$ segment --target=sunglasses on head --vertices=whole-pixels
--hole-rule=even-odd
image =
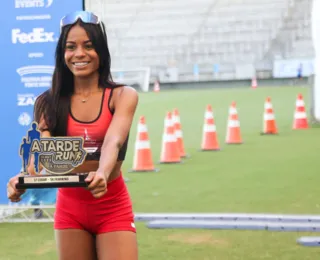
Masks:
[[[64,26],[74,24],[79,19],[83,22],[93,24],[100,25],[101,29],[105,35],[105,31],[102,25],[101,21],[98,16],[92,13],[93,12],[83,11],[77,11],[70,13],[63,17],[60,21],[60,32]]]

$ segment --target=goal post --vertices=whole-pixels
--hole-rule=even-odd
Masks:
[[[117,68],[111,69],[111,72],[113,80],[118,83],[123,84],[136,88],[138,91],[147,92],[149,91],[150,79],[150,67],[139,67],[141,68],[129,69],[121,69]]]
[[[319,47],[320,41],[320,19],[319,15],[320,7],[320,1],[316,0],[313,0],[312,8],[311,13],[311,24],[312,40],[315,53],[314,76],[313,82],[312,85],[312,94],[311,92],[312,100],[312,116],[314,117],[315,121],[320,122],[320,45]]]

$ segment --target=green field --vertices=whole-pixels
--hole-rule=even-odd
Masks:
[[[128,185],[132,198],[135,212],[217,212],[315,214],[320,214],[319,190],[320,174],[319,146],[320,148],[319,128],[296,131],[292,130],[292,126],[296,95],[301,92],[309,105],[309,89],[298,87],[275,88],[208,90],[168,91],[140,94],[140,102],[133,125],[127,158],[123,168],[126,177],[130,179]],[[296,244],[296,239],[301,236],[318,234],[308,233],[259,231],[187,230],[155,230],[147,229],[144,223],[137,223],[141,260],[239,260],[275,259],[280,260],[313,260],[319,258],[320,249],[303,247]],[[0,259],[12,260],[19,259],[56,259],[55,247],[52,224],[0,224]],[[166,112],[178,107],[180,113],[186,151],[191,157],[184,160],[182,164],[168,165],[158,164],[160,157],[161,140]],[[155,166],[161,170],[157,173],[127,173],[132,166],[133,153],[137,122],[140,115],[145,115],[148,127]],[[211,104],[214,111],[221,152],[199,152],[206,104]],[[232,101],[236,101],[241,125],[243,144],[234,146],[224,144],[229,106]],[[278,136],[261,136],[264,100],[267,96],[271,96],[279,132]]]

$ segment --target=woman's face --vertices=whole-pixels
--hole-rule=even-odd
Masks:
[[[92,43],[89,38],[85,30],[79,25],[74,25],[76,26],[72,27],[68,34],[65,48],[65,52],[64,56],[65,60],[67,66],[74,75],[76,77],[86,77],[91,76],[95,73],[98,73],[99,63],[99,57],[94,48]]]

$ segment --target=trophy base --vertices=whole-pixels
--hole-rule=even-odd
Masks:
[[[87,177],[87,174],[71,174],[67,175],[63,174],[64,175],[33,175],[23,176],[19,177],[19,181],[17,185],[16,186],[17,189],[24,189],[47,188],[51,188],[72,187],[87,187],[89,183],[85,182],[85,178]]]

